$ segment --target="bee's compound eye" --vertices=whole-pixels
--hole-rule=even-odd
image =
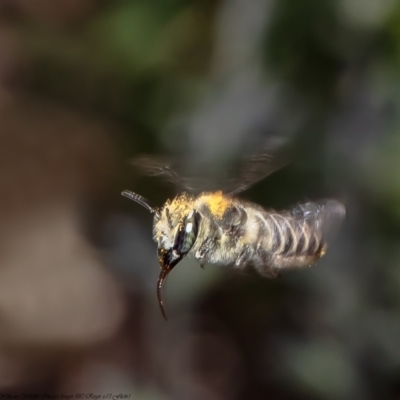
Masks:
[[[200,217],[199,213],[195,211],[191,211],[186,217],[183,222],[176,236],[174,244],[174,248],[179,254],[184,255],[188,253],[197,239]]]

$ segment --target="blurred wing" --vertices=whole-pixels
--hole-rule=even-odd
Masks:
[[[227,175],[233,177],[226,179],[219,179],[216,173],[208,177],[201,176],[205,171],[200,172],[193,177],[188,177],[176,171],[182,170],[185,164],[184,160],[178,160],[172,162],[166,158],[162,158],[151,156],[140,156],[131,161],[131,164],[138,170],[148,176],[155,177],[159,177],[185,191],[194,192],[221,190],[225,193],[231,195],[235,195],[246,190],[272,173],[286,165],[287,161],[282,157],[272,157],[270,152],[266,149],[256,154],[241,158],[236,168]]]
[[[288,164],[287,158],[279,157],[273,157],[266,151],[246,157],[241,160],[236,176],[226,183],[223,191],[227,194],[232,195],[236,195],[248,189],[265,178]]]
[[[131,165],[133,165],[136,170],[140,171],[147,176],[154,177],[159,177],[165,181],[178,187],[181,191],[194,192],[200,192],[205,182],[198,178],[193,178],[185,177],[177,172],[176,170],[182,169],[179,163],[160,157],[143,155],[138,157],[131,161]]]

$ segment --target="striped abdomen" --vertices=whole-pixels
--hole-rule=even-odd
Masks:
[[[303,267],[311,265],[324,254],[328,242],[337,229],[345,214],[345,207],[336,200],[324,200],[319,202],[302,204],[294,208],[289,212],[273,213],[258,211],[254,214],[260,224],[260,239],[255,256],[256,268],[262,273],[268,273],[281,269]]]

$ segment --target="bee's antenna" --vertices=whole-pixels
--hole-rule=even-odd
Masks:
[[[159,217],[159,213],[158,210],[150,206],[149,202],[143,197],[131,191],[125,190],[121,193],[124,197],[126,197],[136,202],[146,208],[150,213],[154,214]]]

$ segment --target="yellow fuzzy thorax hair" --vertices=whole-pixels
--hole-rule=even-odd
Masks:
[[[225,212],[230,206],[232,202],[230,198],[223,195],[222,191],[215,191],[217,192],[203,194],[199,197],[208,207],[213,216],[219,219],[221,219]]]

